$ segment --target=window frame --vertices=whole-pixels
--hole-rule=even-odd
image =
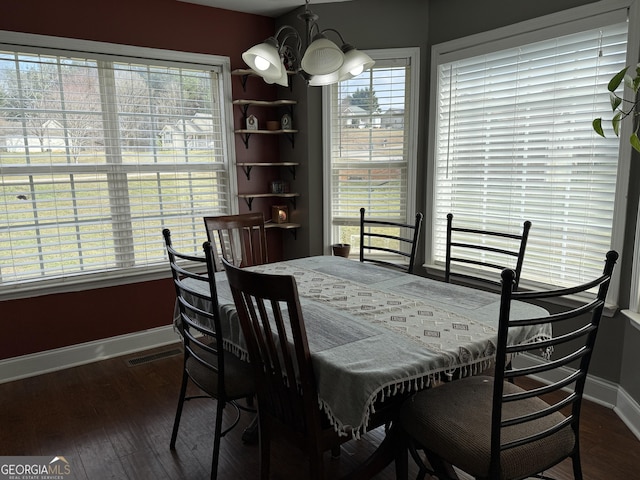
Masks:
[[[438,76],[439,57],[465,52],[462,56],[467,57],[501,49],[520,44],[535,42],[550,35],[561,36],[566,34],[565,25],[569,23],[584,24],[585,30],[592,23],[592,19],[616,11],[627,8],[629,12],[629,26],[627,56],[627,64],[630,58],[637,58],[638,39],[634,32],[635,25],[640,25],[638,18],[638,0],[608,0],[578,7],[505,27],[432,46],[429,99],[429,120],[426,185],[427,192],[425,210],[425,223],[433,226],[435,202],[433,195],[435,184],[435,154],[434,147],[437,133],[434,127],[436,123],[438,88]],[[627,142],[620,142],[616,189],[614,204],[614,217],[612,223],[611,248],[622,254],[618,263],[622,263],[622,255],[627,206],[628,182],[620,181],[629,177],[631,149]],[[443,266],[435,264],[433,239],[431,235],[425,235],[425,267],[430,271],[439,272],[444,270]],[[620,293],[620,268],[616,268],[607,300],[617,308]],[[630,131],[625,135],[624,129],[619,137],[628,138]],[[521,285],[527,286],[527,281],[522,281]]]
[[[229,209],[232,214],[238,212],[237,195],[237,176],[235,167],[235,144],[233,130],[231,71],[229,57],[101,42],[0,30],[0,42],[3,46],[32,53],[49,53],[57,51],[66,54],[75,54],[93,56],[98,60],[104,58],[114,62],[122,61],[129,62],[141,61],[146,63],[159,62],[163,65],[187,68],[215,69],[219,74],[220,98],[220,112],[222,124],[222,154],[224,161],[224,171],[228,179]],[[0,287],[0,301],[44,295],[88,290],[168,278],[170,274],[164,263],[159,262],[130,269],[116,269],[37,280],[27,280]],[[162,234],[158,231],[158,242],[162,242]]]
[[[403,48],[376,49],[364,51],[374,60],[409,59],[410,64],[409,91],[404,94],[410,98],[411,109],[407,116],[409,127],[405,135],[407,139],[407,177],[408,181],[406,188],[408,203],[406,213],[406,222],[410,224],[414,223],[417,207],[416,203],[418,154],[418,136],[420,64],[420,47],[405,47]],[[322,91],[323,161],[323,246],[324,254],[331,254],[331,247],[333,234],[332,215],[332,200],[331,127],[331,100],[331,86],[324,86]],[[352,248],[351,255],[356,255],[357,251]],[[358,226],[360,221],[359,216],[355,220]]]
[[[640,330],[640,205],[636,213],[635,238],[633,245],[633,252],[630,289],[629,298],[629,308],[622,311],[630,320],[632,325],[636,328]],[[629,43],[634,49],[629,49],[627,63],[631,65],[636,64],[640,61],[640,28],[630,28],[629,37]],[[636,0],[631,7],[629,12],[630,26],[633,21],[636,26],[640,27],[640,4]],[[631,133],[632,129],[630,122],[624,122],[621,129],[620,137],[624,139],[628,138]],[[626,148],[629,152],[629,157],[631,157],[633,151],[627,142],[622,142],[622,147]]]

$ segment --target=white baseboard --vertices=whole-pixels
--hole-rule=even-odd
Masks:
[[[0,360],[0,383],[16,380],[93,362],[179,342],[179,338],[171,325],[123,335],[32,354]]]
[[[617,384],[588,374],[585,386],[584,397],[585,399],[612,409],[638,439],[640,440],[640,405],[621,387]],[[529,366],[533,366],[542,362],[540,358],[525,354],[514,358],[513,363],[515,368],[519,368]],[[537,379],[542,382],[547,383],[560,379],[542,376],[538,376]],[[566,368],[567,372],[571,370]]]
[[[640,440],[640,406],[624,389],[620,388],[618,394],[618,400],[614,410],[619,417],[634,434]]]

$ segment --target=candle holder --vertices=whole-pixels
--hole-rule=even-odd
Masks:
[[[285,205],[272,205],[272,222],[280,224],[288,222],[288,207]]]

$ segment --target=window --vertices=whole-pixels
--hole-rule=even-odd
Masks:
[[[351,253],[359,252],[359,210],[364,207],[369,217],[409,223],[413,224],[415,215],[416,139],[415,132],[418,98],[418,49],[394,49],[367,52],[376,62],[374,67],[355,78],[324,88],[325,124],[325,174],[325,195],[328,205],[325,221],[326,244],[347,243],[352,245]]]
[[[0,42],[0,197],[2,204],[0,214],[0,290],[18,289],[38,281],[86,281],[90,278],[123,277],[165,265],[165,253],[161,230],[170,227],[178,247],[195,253],[206,239],[202,216],[230,211],[229,151],[225,141],[229,126],[224,105],[227,67],[225,58],[118,46],[118,52],[126,51],[131,57],[110,55],[115,46],[50,39],[44,49],[42,37],[20,35],[17,39],[4,31]],[[79,44],[89,48],[78,51]]]
[[[443,265],[445,255],[446,215],[452,211],[458,225],[466,224],[474,228],[520,232],[524,220],[531,220],[532,224],[522,275],[523,282],[568,286],[593,278],[602,272],[605,253],[617,241],[612,236],[614,212],[616,208],[619,140],[612,134],[606,140],[594,134],[591,123],[594,118],[610,111],[607,84],[610,77],[625,65],[628,24],[624,9],[576,20],[575,13],[568,16],[572,21],[541,30],[516,32],[492,42],[477,38],[463,46],[441,45],[434,47],[435,96],[432,100],[430,170],[430,185],[433,226],[431,242],[427,257],[432,265]]]

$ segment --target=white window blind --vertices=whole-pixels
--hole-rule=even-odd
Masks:
[[[93,54],[0,46],[0,203],[0,285],[5,287],[31,281],[113,271],[122,274],[165,262],[165,252],[161,231],[166,227],[171,229],[177,247],[193,252],[199,251],[206,238],[202,216],[229,212],[229,181],[224,131],[226,123],[221,105],[223,83],[218,65],[194,65]]]
[[[627,26],[624,12],[619,12],[615,22],[558,37],[479,54],[475,45],[470,56],[458,51],[456,60],[437,59],[437,84],[434,165],[435,176],[433,196],[433,264],[443,264],[445,254],[446,214],[452,212],[457,223],[475,228],[519,232],[525,219],[533,222],[522,274],[522,280],[564,286],[581,282],[601,274],[605,253],[610,248],[615,195],[619,141],[612,133],[606,140],[594,134],[591,123],[594,118],[610,111],[607,84],[609,79],[625,65]]]
[[[328,173],[330,189],[330,243],[348,243],[352,245],[352,253],[358,253],[359,237],[359,209],[365,207],[368,217],[412,223],[414,214],[413,207],[413,197],[415,173],[415,151],[412,132],[412,106],[417,99],[413,98],[412,71],[417,60],[415,56],[394,56],[382,58],[372,55],[376,63],[372,69],[355,78],[329,87],[330,157]]]

